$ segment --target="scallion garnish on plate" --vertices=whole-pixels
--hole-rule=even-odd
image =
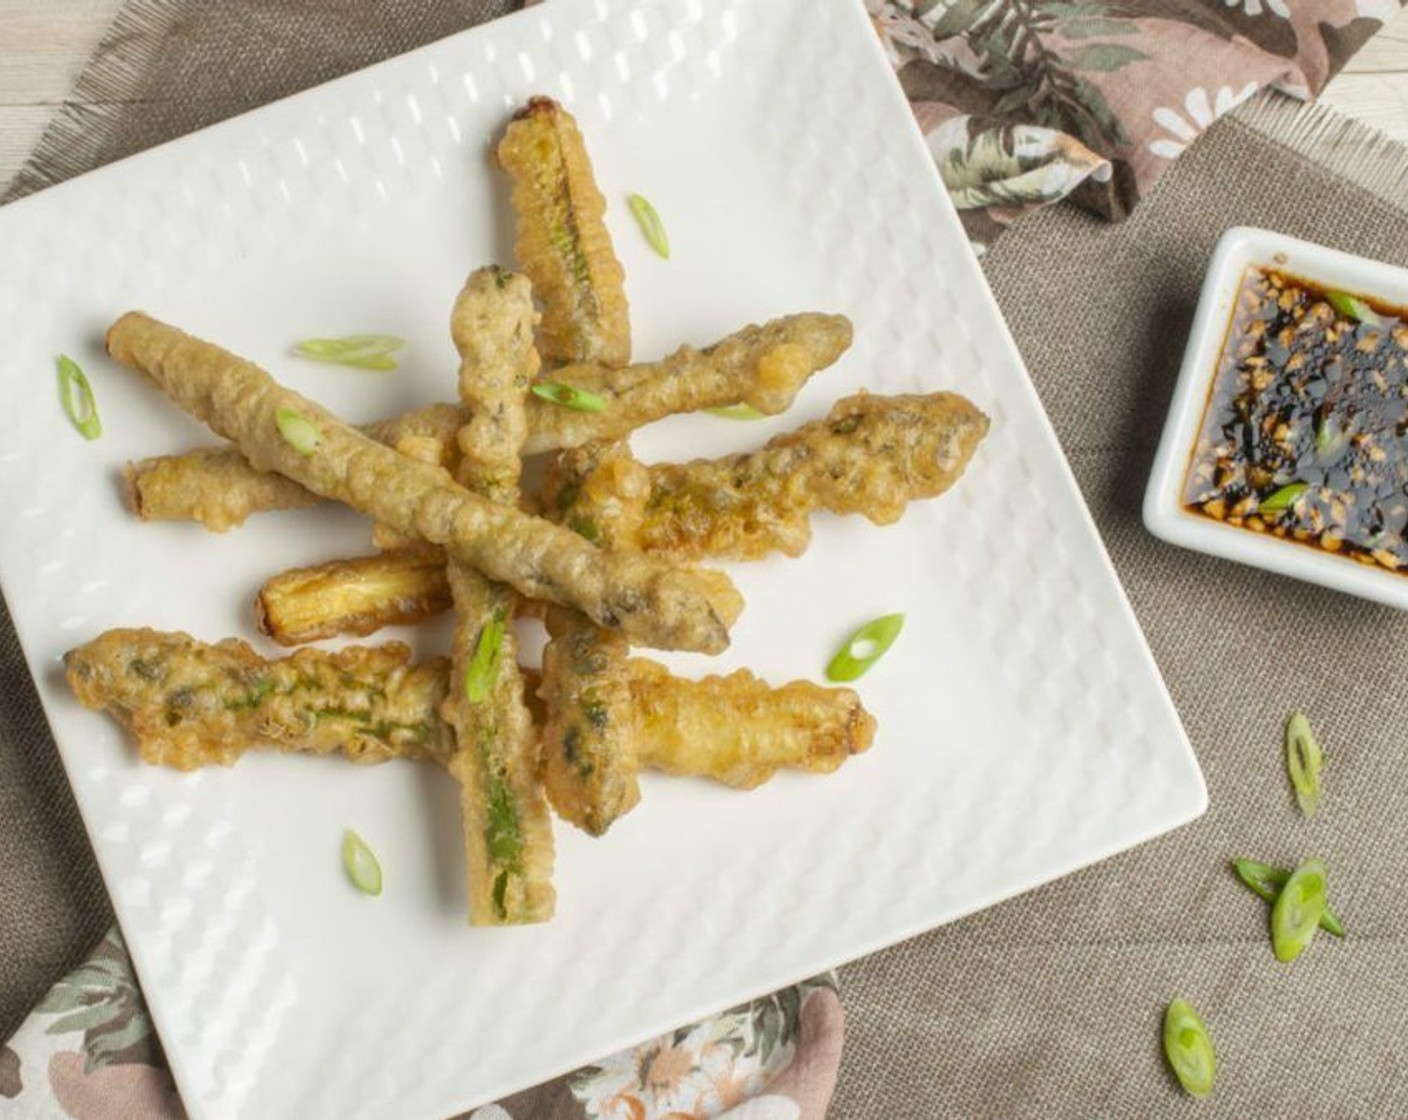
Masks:
[[[344,832],[342,848],[343,864],[350,880],[362,893],[377,897],[382,892],[383,880],[382,870],[377,858],[365,841],[353,830],[349,829]]]
[[[1341,314],[1370,326],[1379,327],[1384,326],[1384,320],[1372,307],[1363,300],[1343,291],[1327,290],[1325,294],[1326,299],[1335,310]]]
[[[1287,771],[1293,787],[1298,805],[1306,817],[1313,817],[1319,805],[1321,793],[1320,775],[1323,767],[1323,753],[1305,715],[1296,711],[1287,721],[1285,732],[1285,750]]]
[[[902,629],[905,615],[901,614],[890,614],[876,619],[860,627],[850,636],[828,664],[826,675],[829,680],[836,682],[851,682],[863,676],[885,653],[893,644]]]
[[[1278,489],[1261,501],[1258,506],[1258,512],[1279,512],[1290,508],[1309,488],[1309,484],[1302,482],[1294,482]]]
[[[535,395],[559,405],[576,411],[587,412],[603,412],[607,407],[607,401],[597,394],[562,383],[551,381],[540,381],[531,386],[531,390]]]
[[[295,355],[315,361],[377,371],[388,371],[398,368],[394,353],[405,345],[405,340],[396,336],[380,334],[362,334],[336,338],[317,338],[302,340],[294,344],[293,351]]]
[[[487,699],[498,676],[505,636],[505,620],[502,611],[496,610],[489,620],[481,629],[471,661],[464,678],[464,694],[467,701],[472,704],[482,703]]]
[[[1290,877],[1291,871],[1276,866],[1249,859],[1232,860],[1232,867],[1239,878],[1245,885],[1266,902],[1273,904]],[[1342,938],[1346,935],[1343,925],[1327,903],[1320,919],[1320,928],[1334,936]]]
[[[648,242],[658,255],[665,259],[670,258],[670,245],[663,223],[658,213],[650,202],[639,194],[630,194],[628,198],[629,207]]]
[[[76,429],[88,440],[95,440],[101,435],[102,429],[92,388],[82,368],[65,354],[57,357],[58,382],[61,405]]]
[[[323,436],[318,427],[302,413],[292,408],[279,408],[274,416],[281,436],[288,445],[301,455],[310,456],[322,442]]]

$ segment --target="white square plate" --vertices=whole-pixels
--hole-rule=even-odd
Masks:
[[[1202,811],[1206,793],[1193,755],[1066,463],[858,0],[561,0],[428,47],[0,209],[0,563],[6,595],[183,1097],[195,1118],[410,1118],[443,1116],[976,910],[1172,829]],[[512,108],[537,91],[566,100],[588,135],[628,273],[638,355],[653,355],[788,311],[816,308],[851,315],[858,342],[839,365],[815,378],[788,417],[748,425],[700,415],[663,422],[636,439],[643,459],[724,453],[823,414],[835,398],[863,387],[888,393],[958,388],[990,412],[994,428],[957,490],[882,530],[857,519],[820,518],[808,554],[734,569],[750,604],[725,658],[669,657],[689,675],[747,665],[775,681],[819,675],[838,640],[862,619],[907,611],[902,639],[860,688],[881,727],[876,747],[825,780],[785,774],[754,794],[648,776],[642,805],[600,841],[559,828],[558,917],[543,928],[466,929],[456,794],[447,777],[409,764],[360,769],[331,760],[257,756],[230,770],[184,775],[141,766],[110,719],[82,710],[61,684],[62,651],[116,625],[184,629],[206,639],[251,634],[248,601],[262,578],[287,566],[366,550],[366,524],[335,510],[266,515],[223,537],[186,525],[139,525],[121,505],[116,478],[124,461],[205,441],[204,431],[100,353],[101,332],[120,311],[139,307],[251,358],[358,421],[452,395],[448,307],[469,268],[511,255],[503,187],[486,148]],[[408,361],[391,377],[306,365],[284,356],[293,338],[374,330],[408,337]],[[107,430],[91,445],[76,436],[54,401],[53,356],[65,351],[87,366]],[[339,837],[352,825],[378,850],[389,885],[376,901],[354,894],[338,867]],[[654,258],[620,202],[629,190],[649,196],[668,223],[673,259]]]
[[[1177,545],[1325,586],[1401,609],[1408,609],[1408,579],[1405,575],[1290,540],[1212,519],[1185,506],[1184,493],[1192,455],[1206,415],[1213,383],[1231,327],[1233,311],[1249,268],[1274,268],[1333,290],[1372,295],[1397,306],[1408,306],[1408,270],[1263,229],[1236,226],[1224,232],[1209,263],[1177,383],[1145,495],[1143,515],[1146,526],[1154,535]]]

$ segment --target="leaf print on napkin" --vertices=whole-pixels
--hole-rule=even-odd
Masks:
[[[986,207],[1027,208],[1064,198],[1089,177],[1106,182],[1112,174],[1111,164],[1063,132],[1027,125],[1008,125],[969,116],[948,119],[930,132],[925,140],[955,205],[960,211]]]
[[[45,1028],[45,1034],[56,1035],[83,1031],[81,1045],[87,1074],[108,1064],[157,1064],[160,1058],[153,1031],[119,933],[113,928],[88,961],[57,982],[35,1011],[58,1016]]]
[[[1221,86],[1211,98],[1204,87],[1195,87],[1187,92],[1184,104],[1186,117],[1175,110],[1165,107],[1155,108],[1152,118],[1173,137],[1159,137],[1149,142],[1148,149],[1156,155],[1171,160],[1182,154],[1186,147],[1217,119],[1252,96],[1258,88],[1257,83],[1249,82],[1239,91],[1235,91],[1229,86]]]
[[[1271,14],[1288,20],[1291,14],[1285,0],[1223,0],[1228,8],[1242,8],[1248,16],[1256,16],[1262,14],[1263,10]]]

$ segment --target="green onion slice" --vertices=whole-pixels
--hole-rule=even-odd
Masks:
[[[670,252],[669,240],[662,221],[658,213],[650,202],[639,194],[630,194],[627,199],[630,209],[648,242],[658,255],[669,260]]]
[[[849,682],[860,678],[883,656],[900,634],[904,621],[904,614],[893,614],[878,618],[862,626],[853,633],[831,660],[826,671],[827,679],[836,682]]]
[[[1323,767],[1323,752],[1304,715],[1296,711],[1288,720],[1285,731],[1286,764],[1300,810],[1307,817],[1313,817],[1318,807],[1321,794],[1320,774]]]
[[[344,867],[352,883],[364,894],[377,896],[382,892],[383,876],[379,861],[368,845],[355,831],[349,829],[344,832],[342,855]]]
[[[1163,1026],[1163,1046],[1169,1065],[1182,1086],[1192,1097],[1203,1098],[1211,1093],[1216,1072],[1216,1060],[1210,1036],[1202,1019],[1186,1001],[1174,1000],[1166,1009]]]
[[[576,411],[593,413],[605,411],[607,407],[607,401],[597,394],[562,383],[550,381],[540,381],[532,385],[531,390],[535,395],[559,405]]]
[[[497,678],[501,661],[505,634],[505,619],[502,611],[496,610],[487,623],[482,627],[464,682],[465,699],[472,704],[482,703],[487,699]]]
[[[1278,512],[1283,511],[1291,507],[1297,499],[1309,489],[1309,484],[1302,482],[1294,482],[1278,489],[1260,502],[1258,508],[1258,512]]]
[[[308,417],[294,409],[284,407],[277,410],[275,416],[277,426],[281,436],[299,455],[310,456],[321,443],[323,438],[321,431]]]
[[[362,334],[336,338],[318,338],[302,340],[294,344],[293,351],[295,355],[315,361],[377,371],[395,370],[398,363],[393,353],[405,345],[405,340],[396,336],[376,334]]]
[[[1364,300],[1342,291],[1326,291],[1326,298],[1332,307],[1342,315],[1374,327],[1383,327],[1385,323],[1382,317],[1369,305]]]
[[[1323,915],[1325,906],[1327,873],[1325,863],[1318,859],[1310,859],[1298,864],[1277,896],[1271,912],[1271,929],[1274,954],[1279,962],[1290,962],[1297,958],[1311,941]]]
[[[1266,902],[1273,903],[1290,877],[1290,871],[1254,860],[1241,859],[1232,861],[1232,865],[1240,880],[1256,894]],[[1320,920],[1320,928],[1334,936],[1342,938],[1345,934],[1343,925],[1327,904]]]
[[[87,440],[95,440],[101,435],[102,429],[93,392],[85,374],[79,365],[66,355],[60,355],[57,360],[58,379],[60,399],[64,411],[75,427]]]
[[[739,403],[733,405],[710,408],[705,411],[715,416],[732,420],[756,420],[765,418],[767,415],[745,403]]]

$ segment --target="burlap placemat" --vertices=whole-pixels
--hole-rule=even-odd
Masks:
[[[1408,954],[1399,925],[1396,871],[1408,858],[1408,827],[1398,823],[1408,792],[1397,723],[1403,615],[1289,581],[1181,552],[1152,540],[1138,524],[1138,501],[1211,244],[1228,224],[1255,222],[1401,263],[1408,262],[1408,212],[1384,200],[1404,173],[1401,152],[1377,150],[1353,131],[1285,120],[1289,108],[1269,108],[1212,129],[1125,225],[1109,226],[1066,209],[1038,214],[992,250],[986,267],[1171,687],[1209,780],[1213,808],[1202,821],[1166,839],[844,970],[849,1040],[833,1116],[851,1118],[1022,1117],[1273,1116],[1408,1115],[1408,1074],[1397,1057],[1408,1016]],[[398,12],[351,2],[176,4],[133,3],[78,93],[104,107],[66,112],[10,193],[24,192],[464,26],[513,4],[465,0]],[[66,967],[80,958],[112,920],[86,842],[6,618],[0,621],[0,674],[8,688],[0,720],[0,1039]],[[1287,862],[1314,851],[1330,860],[1334,900],[1351,933],[1343,944],[1324,940],[1292,967],[1275,964],[1266,941],[1265,907],[1229,878],[1224,861],[1234,854]],[[1160,1066],[1158,1013],[1174,994],[1192,999],[1209,1020],[1224,1068],[1214,1099],[1195,1106],[1181,1098]],[[1279,724],[1292,705],[1308,709],[1330,754],[1325,809],[1312,825],[1294,815],[1279,763]]]

